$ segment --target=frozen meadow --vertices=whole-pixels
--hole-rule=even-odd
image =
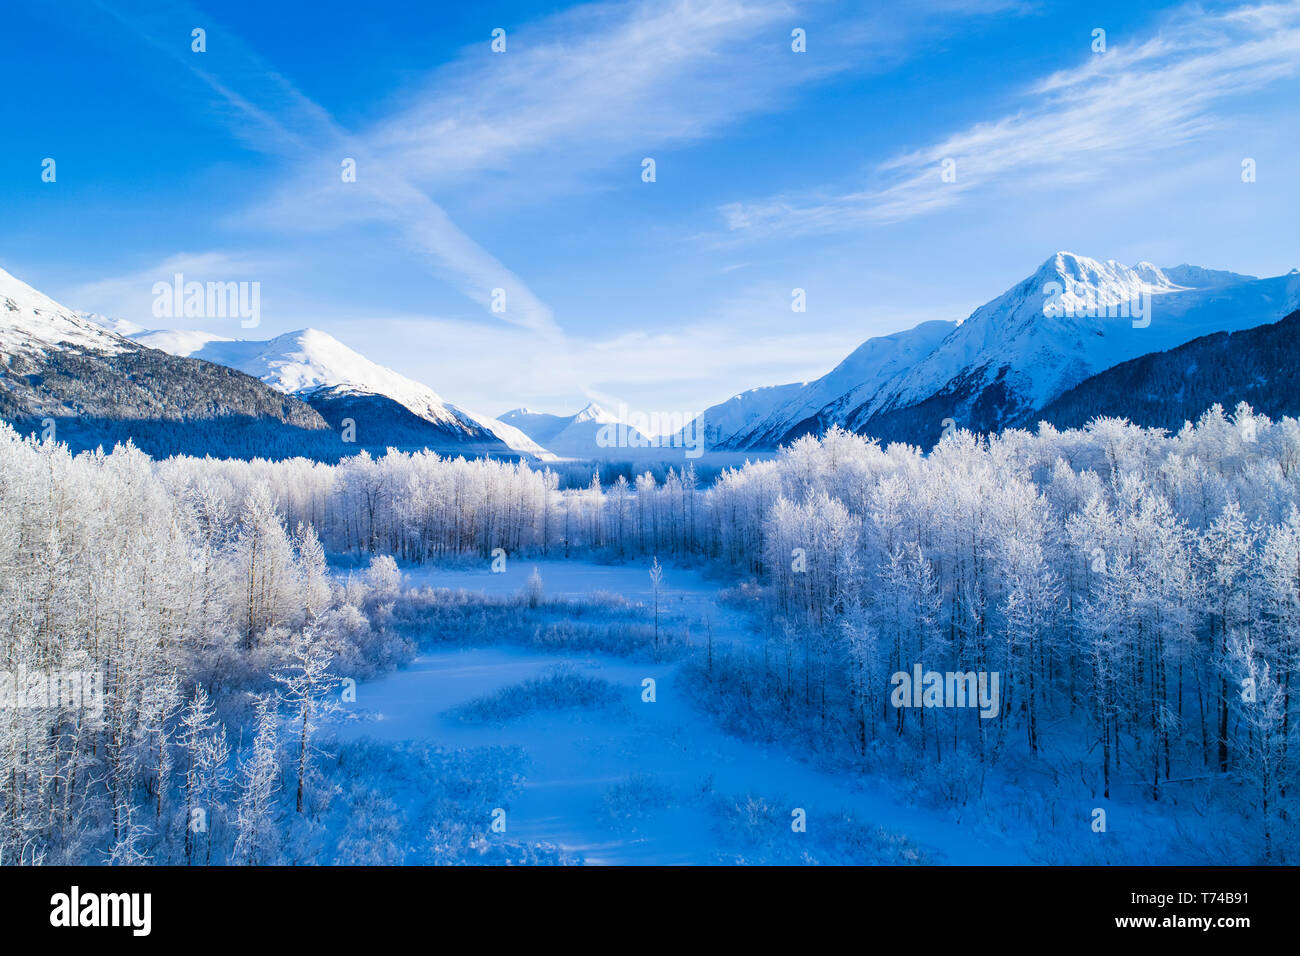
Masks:
[[[1036,817],[1037,804],[1014,779],[989,780],[985,797],[956,807],[937,798],[934,781],[907,778],[901,770],[863,775],[826,765],[797,740],[775,743],[725,732],[696,706],[681,659],[661,661],[651,652],[639,658],[498,645],[439,648],[436,637],[407,667],[359,687],[356,710],[335,729],[340,741],[416,742],[449,750],[484,751],[502,748],[515,755],[523,779],[506,800],[503,841],[555,848],[568,863],[655,865],[754,863],[906,864],[913,863],[1014,865],[1048,862],[1141,862],[1178,858],[1178,828],[1137,806],[1120,807],[1127,854],[1119,857],[1053,825],[1088,816],[1093,804],[1081,794],[1055,797],[1053,816]],[[650,611],[654,592],[645,566],[544,559],[516,561],[494,573],[488,562],[451,568],[414,566],[402,569],[406,588],[449,589],[469,598],[510,599],[527,593],[534,572],[540,575],[546,599],[601,604],[616,594]],[[761,650],[762,637],[751,615],[718,601],[719,585],[692,569],[670,568],[659,597],[667,631],[691,635],[692,653],[706,654],[706,631],[712,630],[715,655],[724,656],[729,645]],[[574,679],[609,688],[598,700],[585,699]],[[489,706],[505,695],[518,698],[507,716],[495,716]],[[408,819],[419,814],[421,795],[412,791],[403,810]],[[655,681],[654,702],[643,700],[643,681]],[[792,830],[793,814],[806,813],[806,831]],[[1194,847],[1182,859],[1199,859]]]
[[[1024,862],[1023,850],[1011,850],[973,821],[966,827],[940,813],[918,811],[889,796],[884,787],[861,787],[818,771],[784,750],[726,736],[692,708],[676,662],[635,661],[606,655],[539,652],[522,648],[460,648],[420,653],[407,668],[358,688],[359,719],[340,729],[341,740],[363,735],[386,741],[417,740],[448,748],[513,747],[526,755],[525,781],[508,808],[507,832],[512,839],[555,845],[588,864],[693,864],[741,861],[752,855],[760,862],[796,862],[828,855],[833,862],[884,863],[930,858],[959,862]],[[649,606],[653,597],[646,567],[599,565],[584,561],[518,561],[505,571],[418,568],[409,573],[409,584],[507,596],[523,591],[534,567],[540,571],[547,594],[571,600],[612,592]],[[464,722],[455,718],[456,709],[556,672],[558,664],[611,685],[614,702],[553,708],[538,694],[530,698],[535,710],[508,720]],[[660,603],[676,632],[688,627],[703,640],[706,620],[713,621],[715,642],[753,639],[742,615],[715,602],[717,587],[690,570],[667,571]],[[898,845],[882,840],[882,854],[849,860],[822,827],[833,821],[837,833],[849,820],[900,837]],[[756,813],[766,829],[762,839],[727,824],[730,812]],[[793,809],[804,808],[811,820],[807,835],[789,829]],[[644,679],[656,681],[655,702],[642,701]]]

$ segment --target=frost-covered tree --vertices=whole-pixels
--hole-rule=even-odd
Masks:
[[[281,698],[297,727],[296,780],[296,811],[301,814],[304,807],[304,789],[313,748],[313,739],[320,722],[338,709],[334,692],[341,681],[329,670],[333,656],[320,642],[314,628],[308,627],[293,637],[285,670],[272,676],[281,689]]]
[[[211,831],[222,808],[230,753],[224,725],[217,719],[211,700],[201,684],[196,683],[194,693],[187,703],[181,717],[177,741],[183,753],[184,774],[182,784],[183,800],[184,856],[187,864],[193,863],[201,848],[206,862],[211,860]]]
[[[255,733],[248,753],[241,759],[239,767],[239,789],[234,822],[236,833],[233,851],[233,862],[258,866],[271,862],[280,837],[279,827],[274,799],[278,790],[281,771],[280,762],[279,720],[272,695],[258,695],[254,701],[254,721]]]

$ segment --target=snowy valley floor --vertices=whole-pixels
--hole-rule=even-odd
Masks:
[[[487,839],[552,848],[558,858],[591,864],[818,863],[822,864],[1116,862],[1115,852],[1094,850],[1099,838],[1085,827],[1092,799],[1050,814],[1030,812],[1049,802],[991,798],[998,784],[987,783],[984,797],[957,808],[908,797],[919,791],[902,779],[819,769],[793,746],[768,745],[726,734],[693,704],[684,689],[683,656],[671,661],[495,643],[491,646],[428,645],[402,670],[360,685],[350,719],[329,729],[342,749],[368,738],[385,747],[410,742],[442,751],[498,754],[484,763],[509,765],[496,796],[491,782],[477,781],[470,817],[505,809],[505,831]],[[650,614],[652,595],[646,568],[550,559],[512,561],[504,574],[481,568],[404,567],[407,587],[449,588],[499,597],[523,592],[535,567],[540,572],[547,598],[581,599],[605,592],[621,595]],[[718,586],[692,570],[668,567],[660,600],[664,629],[689,634],[697,649],[711,627],[716,653],[725,645],[755,640],[745,614],[717,601]],[[410,840],[439,825],[417,773],[406,788],[388,792]],[[1124,858],[1154,863],[1130,825]],[[1158,846],[1174,836],[1155,815],[1142,813]],[[806,812],[806,833],[792,830],[795,809]],[[655,702],[642,701],[644,679],[655,680]],[[1059,812],[1062,831],[1046,820]]]

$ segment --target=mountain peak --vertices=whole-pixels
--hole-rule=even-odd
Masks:
[[[1060,250],[1013,288],[978,308],[930,354],[909,367],[869,401],[850,394],[844,404],[850,411],[831,410],[855,428],[904,429],[908,415],[918,415],[926,402],[940,395],[955,421],[970,420],[985,430],[1017,422],[1084,378],[1136,356],[1177,346],[1200,334],[1276,320],[1286,313],[1297,292],[1262,280],[1190,266],[1161,269],[1144,260],[1131,267],[1112,259],[1105,262]]]
[[[284,334],[283,338],[293,338],[305,342],[325,344],[333,343],[342,344],[338,339],[326,332],[310,327],[307,327]]]
[[[239,369],[278,390],[313,402],[329,396],[376,396],[391,400],[419,418],[452,433],[462,433],[478,441],[485,431],[497,436],[505,445],[533,455],[542,450],[520,433],[493,419],[481,419],[447,402],[427,386],[366,358],[327,332],[309,327],[280,334],[268,340],[229,339],[203,332],[163,330],[133,336],[137,342],[169,352],[194,357]]]
[[[1100,267],[1101,263],[1097,260],[1065,250],[1060,250],[1046,260],[1039,272],[1050,271],[1060,274],[1076,274],[1090,267]]]
[[[1165,272],[1151,262],[1144,260],[1135,264],[1131,269],[1143,281],[1154,286],[1167,286],[1173,284]]]
[[[572,418],[573,423],[592,421],[600,423],[614,423],[618,421],[617,417],[607,411],[595,402],[591,402]]]
[[[1108,303],[1130,298],[1141,293],[1155,294],[1176,291],[1192,284],[1174,278],[1166,271],[1145,260],[1129,266],[1113,258],[1103,261],[1065,251],[1059,251],[1047,260],[1021,286],[1021,295],[1036,294],[1049,295],[1048,284],[1053,283],[1063,287],[1067,294],[1074,292],[1094,297],[1100,302]]]

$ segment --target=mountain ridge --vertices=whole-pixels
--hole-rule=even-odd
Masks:
[[[1142,427],[1159,427],[1175,432],[1215,405],[1230,410],[1245,401],[1254,411],[1274,419],[1300,414],[1300,309],[1277,322],[1242,330],[1218,332],[1199,337],[1173,349],[1144,355],[1105,370],[1064,392],[1034,416],[1059,428],[1080,427],[1095,417],[1123,418]]]
[[[205,423],[233,441],[244,441],[254,432],[263,436],[279,425],[303,434],[327,432],[328,426],[319,413],[301,401],[278,392],[238,370],[159,352],[104,328],[0,269],[0,415],[21,428],[85,439],[79,447],[95,447],[97,431],[87,424],[113,422],[112,438],[143,436],[151,425],[188,426]]]
[[[498,420],[507,425],[518,429],[532,440],[558,456],[578,458],[610,458],[625,455],[640,457],[641,450],[659,448],[659,443],[636,429],[592,400],[574,415],[567,416],[536,412],[524,407],[513,409],[501,415]]]
[[[712,426],[716,447],[725,450],[770,449],[835,425],[886,440],[928,445],[939,439],[945,419],[981,432],[1028,424],[1036,411],[1066,390],[1105,369],[1141,355],[1172,348],[1201,335],[1273,322],[1300,306],[1300,277],[1295,272],[1265,279],[1183,264],[1167,272],[1146,261],[1131,267],[1060,251],[1049,257],[1034,272],[957,323],[939,323],[949,328],[932,346],[915,332],[926,325],[866,340],[850,357],[900,338],[920,357],[894,366],[885,364],[809,414],[808,410],[841,386],[834,379],[848,359],[812,383],[769,387],[777,406],[765,408],[759,390],[746,391],[706,410],[701,417],[707,435]],[[739,422],[738,409],[747,402],[759,414]]]
[[[280,391],[298,397],[325,415],[326,420],[366,417],[368,430],[382,433],[386,428],[402,434],[410,442],[419,439],[420,429],[415,419],[429,423],[424,437],[433,450],[472,453],[516,453],[542,460],[548,452],[519,431],[494,419],[480,418],[446,401],[431,388],[363,356],[328,333],[310,327],[281,334],[266,340],[234,339],[198,330],[146,330],[131,334],[132,340],[168,351],[240,369]],[[348,415],[339,414],[346,405]]]

